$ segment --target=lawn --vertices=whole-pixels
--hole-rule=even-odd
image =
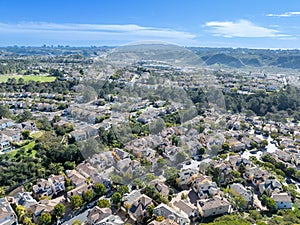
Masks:
[[[25,156],[35,157],[36,151],[37,150],[32,150],[35,144],[35,141],[32,141],[30,142],[26,145],[25,145],[20,148],[18,148],[9,152],[10,153],[7,153],[11,159],[14,158],[17,153],[27,155]],[[23,149],[25,150],[21,151],[19,150]]]
[[[37,132],[31,133],[30,136],[32,138],[35,140],[39,138],[44,135],[45,132],[43,131],[39,131]]]
[[[0,83],[6,82],[9,78],[14,78],[18,81],[19,78],[23,78],[25,82],[29,81],[44,82],[51,82],[55,81],[56,77],[52,76],[40,75],[0,75]]]

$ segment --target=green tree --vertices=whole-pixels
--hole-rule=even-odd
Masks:
[[[178,136],[174,135],[172,137],[172,144],[176,146],[179,146],[180,144],[180,138]]]
[[[98,183],[94,185],[94,190],[96,194],[100,196],[104,196],[106,192],[106,188],[104,184],[102,183]]]
[[[197,150],[197,154],[199,155],[203,155],[206,151],[205,147],[202,146],[202,147]]]
[[[185,161],[187,157],[187,155],[183,152],[178,152],[176,155],[176,163],[179,164]]]
[[[73,195],[70,200],[70,204],[72,208],[72,209],[76,209],[81,207],[83,203],[83,200],[81,196],[77,195]]]
[[[83,195],[83,199],[85,202],[89,202],[93,199],[94,195],[94,194],[92,190],[88,190],[84,192]]]
[[[122,196],[119,192],[115,192],[111,197],[111,200],[112,204],[118,206],[121,202]]]
[[[222,146],[222,150],[226,152],[228,152],[230,149],[230,147],[228,143],[223,143]]]
[[[30,131],[28,130],[23,130],[21,133],[24,140],[25,138],[25,140],[29,139],[30,135]]]
[[[109,200],[105,199],[101,199],[97,202],[97,206],[101,208],[110,208],[110,204]]]
[[[39,218],[39,220],[40,224],[45,225],[50,225],[52,220],[52,217],[50,213],[44,212],[44,214],[43,212]]]
[[[32,218],[31,218],[27,216],[25,216],[23,220],[23,224],[26,225],[36,225],[32,222]]]
[[[29,120],[32,119],[32,114],[29,110],[25,110],[17,116],[18,118],[18,122],[24,122]]]
[[[152,204],[147,208],[147,212],[148,212],[150,217],[154,216],[153,215],[154,210],[155,206]]]
[[[271,213],[272,211],[272,213],[277,211],[277,206],[275,200],[271,198],[266,195],[262,195],[261,200],[262,205],[267,207],[268,208]]]
[[[240,195],[236,195],[235,197],[234,195],[233,201],[236,208],[240,211],[242,211],[246,209],[247,207],[247,201],[244,197]]]
[[[140,178],[135,178],[132,182],[132,186],[136,188],[137,189],[142,188],[146,185],[141,181],[143,180],[138,179]]]
[[[118,192],[123,196],[125,193],[129,193],[129,189],[127,185],[123,185],[118,188]]]
[[[62,217],[65,211],[65,205],[64,205],[60,203],[56,205],[55,204],[54,211],[54,215],[59,218]]]
[[[79,220],[74,220],[72,224],[73,225],[82,225],[82,222]]]
[[[5,118],[10,118],[12,114],[11,113],[9,107],[7,105],[1,104],[0,107],[0,119]]]
[[[260,144],[261,149],[262,148],[264,148],[268,145],[268,141],[266,140],[262,140]]]

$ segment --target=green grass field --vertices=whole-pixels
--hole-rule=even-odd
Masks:
[[[9,78],[14,78],[18,81],[19,78],[23,78],[25,82],[29,81],[44,82],[52,82],[57,78],[53,76],[36,75],[0,75],[0,83],[6,82]]]

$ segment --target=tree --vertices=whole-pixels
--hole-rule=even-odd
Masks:
[[[26,225],[36,225],[32,222],[32,218],[31,218],[27,216],[25,216],[23,220],[23,224]]]
[[[93,199],[94,195],[94,194],[92,190],[88,190],[84,192],[83,195],[83,199],[85,202],[89,202]]]
[[[70,200],[70,204],[72,208],[72,209],[76,209],[81,207],[83,203],[83,200],[81,196],[77,195],[73,195]]]
[[[117,205],[119,205],[121,202],[122,196],[119,192],[115,192],[111,197],[111,200],[112,204]]]
[[[187,155],[183,152],[178,152],[176,155],[176,163],[179,164],[185,161],[187,157]]]
[[[222,146],[222,150],[226,152],[228,152],[230,149],[230,147],[228,143],[223,143]]]
[[[0,119],[5,118],[10,118],[12,114],[11,113],[9,107],[6,105],[2,105],[4,104],[0,105]]]
[[[197,154],[199,155],[203,155],[206,151],[205,147],[202,146],[202,147],[197,150]]]
[[[102,183],[98,183],[94,185],[94,190],[96,194],[100,196],[104,196],[106,192],[106,188],[104,184]]]
[[[43,225],[50,225],[52,220],[52,217],[50,213],[44,212],[44,214],[43,212],[39,218],[39,222]]]
[[[110,208],[110,204],[109,200],[105,199],[101,199],[97,202],[97,206],[101,208]]]
[[[79,220],[74,220],[72,224],[73,225],[82,225],[82,222]]]
[[[251,225],[251,223],[244,218],[240,217],[242,216],[234,215],[224,215],[226,216],[219,217],[215,219],[213,223],[210,224],[212,225]]]
[[[262,140],[260,144],[260,147],[264,149],[268,144],[268,141],[266,140]]]
[[[143,182],[138,178],[135,178],[132,182],[132,186],[136,188],[136,189],[143,188],[145,186]]]
[[[172,144],[176,146],[179,146],[180,144],[180,138],[178,136],[174,135],[172,137]]]
[[[30,131],[28,130],[23,130],[21,133],[24,139],[27,140],[30,136]]]
[[[54,211],[54,215],[59,218],[62,217],[65,211],[65,205],[64,205],[60,203],[56,205],[55,204]]]
[[[233,199],[234,204],[236,208],[240,211],[244,211],[242,210],[246,209],[247,205],[247,201],[244,197],[240,195],[236,195]]]
[[[155,206],[152,204],[147,208],[147,212],[148,212],[150,217],[154,216],[153,215]]]
[[[129,193],[129,189],[128,186],[124,185],[123,185],[118,188],[118,192],[123,196],[125,193]]]
[[[32,113],[28,110],[24,110],[23,112],[18,115],[18,122],[24,122],[30,120],[32,117]]]
[[[262,205],[267,207],[268,208],[270,212],[276,212],[277,210],[277,206],[275,200],[271,198],[266,195],[263,194],[261,198],[261,201]]]

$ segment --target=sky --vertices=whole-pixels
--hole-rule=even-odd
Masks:
[[[159,41],[186,46],[213,47],[292,49],[300,49],[300,0],[294,0],[25,0],[0,0],[0,46],[23,45],[28,46],[55,45],[86,46],[100,46],[109,45],[116,46],[145,41]]]

